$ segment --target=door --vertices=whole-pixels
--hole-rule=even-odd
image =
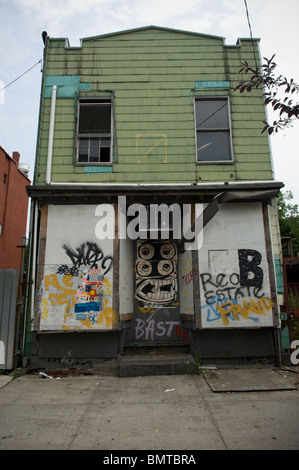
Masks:
[[[182,331],[180,319],[178,281],[178,251],[176,243],[172,240],[137,240],[135,244],[134,255],[135,282],[134,287],[134,309],[130,333],[130,343],[134,344],[155,345],[181,342],[182,338]]]

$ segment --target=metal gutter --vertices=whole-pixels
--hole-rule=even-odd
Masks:
[[[159,196],[162,192],[164,196],[178,197],[185,196],[210,196],[214,197],[220,193],[226,192],[225,202],[232,202],[227,199],[231,198],[231,192],[234,192],[233,200],[249,199],[256,200],[262,197],[262,199],[269,198],[277,196],[280,189],[284,187],[283,182],[267,181],[261,181],[259,182],[208,183],[192,184],[110,184],[112,183],[102,184],[97,183],[83,184],[79,183],[75,184],[72,183],[50,184],[46,186],[27,186],[27,192],[30,197],[37,200],[46,199],[54,199],[83,197],[98,198],[99,196],[108,197],[116,197],[119,195],[127,195],[139,197],[148,196]],[[61,199],[58,203],[63,203]],[[87,202],[82,199],[82,203]],[[224,202],[224,197],[221,201]]]

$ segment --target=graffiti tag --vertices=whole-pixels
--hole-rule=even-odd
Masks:
[[[103,270],[103,274],[107,274],[111,270],[113,263],[113,257],[109,255],[104,256],[103,250],[95,243],[87,242],[82,244],[75,250],[67,245],[63,245],[64,250],[70,259],[72,263],[72,268],[68,268],[65,264],[59,267],[60,272],[66,273],[65,270],[69,270],[67,272],[73,275],[78,275],[78,269],[82,266],[88,266],[92,269],[99,269],[99,268]]]

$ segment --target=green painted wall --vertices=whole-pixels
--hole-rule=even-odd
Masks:
[[[84,39],[80,47],[67,47],[65,39],[49,39],[44,70],[44,84],[39,131],[35,184],[45,185],[51,95],[50,91],[53,84],[58,85],[53,151],[52,182],[170,183],[263,180],[272,180],[272,173],[267,134],[261,134],[265,113],[261,91],[255,91],[249,94],[241,94],[232,90],[243,77],[238,72],[244,60],[254,64],[251,40],[241,40],[241,46],[225,46],[221,38],[152,27],[120,33]],[[76,107],[78,97],[90,97],[109,96],[112,90],[114,98],[114,110],[116,146],[112,169],[99,172],[86,167],[74,166]],[[230,96],[234,162],[229,164],[196,164],[194,102],[194,96]],[[217,88],[206,84],[195,89],[196,82],[218,81]],[[219,88],[219,81],[225,82],[223,88]],[[258,57],[258,44],[256,40],[255,51]]]

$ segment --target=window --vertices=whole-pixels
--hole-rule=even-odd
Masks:
[[[196,121],[197,153],[197,162],[232,162],[231,139],[230,130],[229,107],[228,99],[224,98],[218,99],[210,99],[199,99],[195,101]]]
[[[107,100],[81,100],[79,104],[78,140],[77,145],[77,163],[86,164],[111,164],[112,144],[111,146],[112,138],[111,131],[112,127],[111,123],[112,117],[111,106],[111,102]]]

